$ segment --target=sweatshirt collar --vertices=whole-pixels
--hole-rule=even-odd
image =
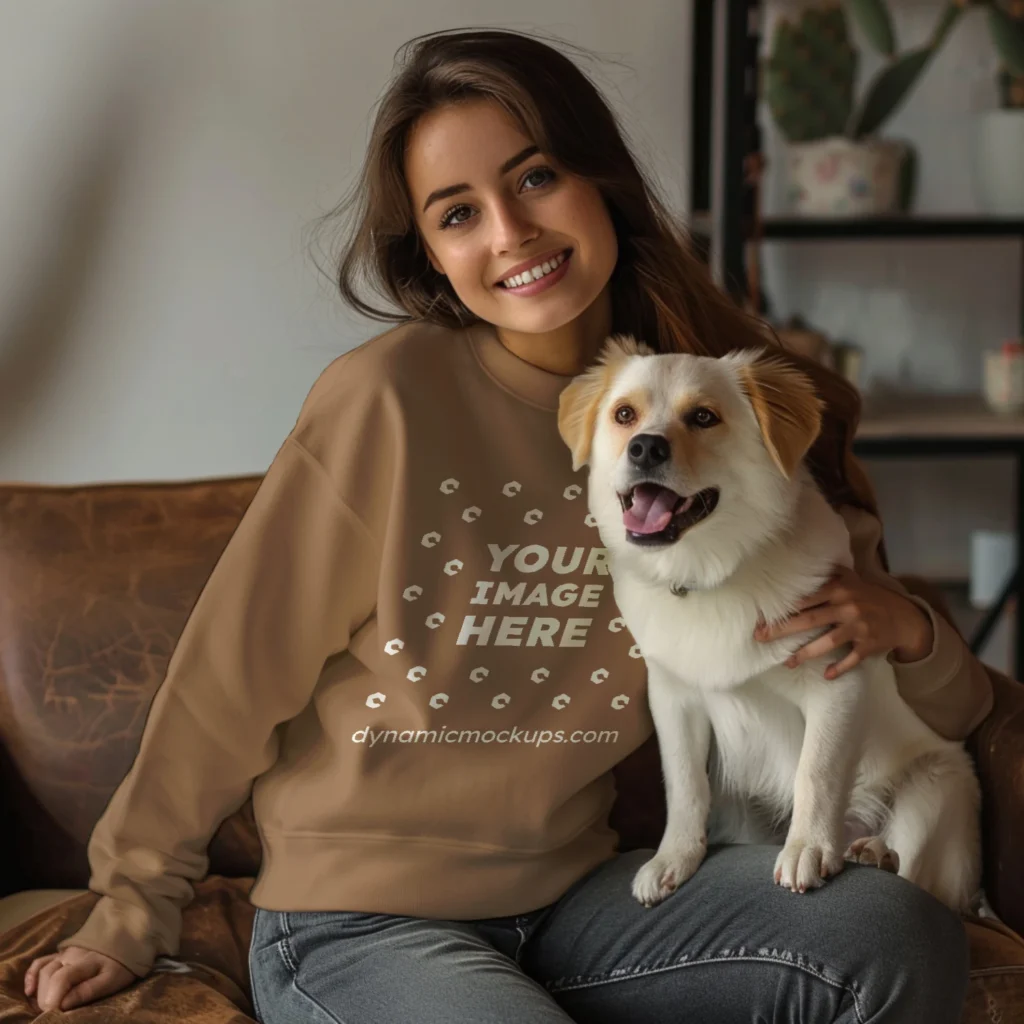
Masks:
[[[468,341],[478,361],[486,373],[512,393],[530,403],[557,412],[561,392],[573,380],[572,376],[559,375],[543,369],[520,358],[505,347],[499,339],[494,325],[482,321],[463,329]]]

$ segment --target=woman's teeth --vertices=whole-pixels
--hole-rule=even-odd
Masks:
[[[563,252],[553,259],[542,263],[518,275],[505,279],[502,283],[506,288],[511,289],[537,280],[551,272],[561,265],[567,257],[567,253]]]

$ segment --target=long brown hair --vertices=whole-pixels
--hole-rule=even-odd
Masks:
[[[849,449],[860,412],[859,394],[845,379],[815,362],[782,350],[767,324],[745,312],[715,285],[705,264],[695,254],[686,230],[670,213],[656,187],[633,158],[621,125],[595,85],[570,58],[533,35],[496,29],[463,29],[429,34],[409,40],[398,52],[394,77],[380,99],[361,173],[347,197],[316,224],[316,233],[340,216],[349,222],[334,277],[345,303],[368,318],[396,324],[419,319],[454,328],[479,321],[427,259],[417,228],[404,175],[404,154],[410,131],[421,116],[444,105],[481,97],[493,100],[514,117],[527,137],[568,171],[596,185],[603,195],[617,236],[619,256],[610,281],[614,333],[632,334],[658,351],[717,356],[739,348],[771,346],[811,377],[826,406],[822,431],[807,458],[817,482],[833,504],[850,503],[876,512],[873,490]],[[397,308],[383,309],[373,303],[372,292]]]

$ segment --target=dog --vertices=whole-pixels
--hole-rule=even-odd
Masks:
[[[827,629],[761,642],[753,637],[758,622],[778,623],[830,578],[836,565],[853,566],[846,523],[824,498],[804,461],[819,432],[823,407],[809,378],[767,347],[718,357],[657,353],[629,335],[612,335],[594,364],[562,390],[558,413],[558,431],[571,452],[574,472],[588,466],[588,505],[606,548],[615,601],[647,664],[649,703],[658,739],[667,800],[667,824],[658,849],[632,880],[634,898],[648,907],[659,903],[692,876],[705,856],[708,843],[781,842],[774,870],[775,883],[801,894],[818,887],[851,859],[896,871],[960,912],[970,907],[980,884],[980,789],[963,746],[938,736],[901,700],[891,664],[881,655],[870,657],[831,682],[822,674],[837,652],[788,668],[783,664],[791,654]]]

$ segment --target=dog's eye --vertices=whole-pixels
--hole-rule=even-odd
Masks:
[[[615,419],[618,424],[627,424],[633,422],[636,417],[635,411],[628,405],[619,406],[615,413]]]
[[[688,418],[691,424],[700,428],[708,428],[720,422],[719,417],[711,410],[705,407],[699,407],[692,412]]]

